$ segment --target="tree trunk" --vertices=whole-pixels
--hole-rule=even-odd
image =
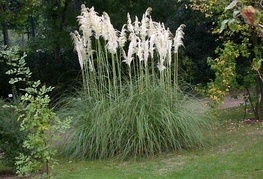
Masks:
[[[64,31],[65,24],[66,18],[67,9],[71,1],[70,0],[66,0],[64,3],[64,8],[63,8],[61,13],[60,16],[56,16],[56,15],[52,17],[52,18],[54,22],[55,25],[57,21],[58,23],[59,21],[59,25],[58,27],[59,33]],[[61,59],[60,55],[61,49],[61,43],[60,45],[61,40],[59,36],[58,37],[58,38],[55,44],[54,55],[55,53],[55,60],[57,64],[61,64]]]
[[[60,64],[61,63],[60,52],[61,48],[59,44],[56,44],[54,52],[55,56],[55,60],[57,64]]]
[[[35,25],[33,16],[30,16],[29,19],[30,19],[31,31],[31,37],[34,38],[35,36]]]
[[[263,82],[261,78],[260,77],[259,75],[257,78],[256,92],[258,97],[255,108],[256,113],[257,113],[255,117],[256,117],[257,120],[263,120]]]
[[[4,46],[5,44],[8,48],[10,46],[9,39],[8,31],[7,24],[4,22],[2,25],[2,30],[4,41]]]
[[[263,73],[262,72],[263,68],[262,66],[258,68],[260,69],[256,69],[257,73],[256,80],[256,93],[255,109],[255,118],[258,120],[263,120],[263,81],[262,77]],[[251,38],[252,38],[252,42],[254,47],[254,51],[255,59],[260,60],[262,59],[262,55],[260,42],[261,40],[258,35],[256,31],[253,31]],[[261,61],[260,63],[262,64]]]

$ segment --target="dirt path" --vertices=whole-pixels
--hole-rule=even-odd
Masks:
[[[240,94],[236,97],[238,98],[234,98],[230,96],[232,95],[229,95],[224,98],[224,103],[219,107],[222,109],[230,108],[240,106],[240,105],[244,105],[244,103],[245,103],[243,94]]]
[[[235,107],[237,107],[242,105],[246,105],[245,104],[243,93],[238,94],[234,99],[233,95],[229,95],[225,97],[224,96],[224,100],[223,104],[218,107],[220,109],[225,109]],[[204,99],[200,101],[202,101],[207,105],[211,99],[207,98]]]

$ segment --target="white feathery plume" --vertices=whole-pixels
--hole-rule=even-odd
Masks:
[[[152,10],[152,9],[153,8],[149,7],[147,8],[145,13],[146,17],[149,16],[150,16],[150,14]]]
[[[147,29],[149,25],[148,24],[149,21],[148,16],[147,18],[144,14],[141,21],[140,32],[140,34],[143,41],[145,41],[147,34]]]
[[[136,45],[136,41],[134,40],[132,40],[129,45],[128,53],[127,56],[124,50],[123,51],[123,55],[124,59],[123,62],[125,62],[130,68],[131,63],[134,58],[133,56],[134,52],[134,48]]]
[[[83,43],[84,47],[87,47],[90,43],[91,45],[90,38],[92,35],[92,30],[87,25],[83,24],[81,24],[79,29],[80,29],[81,32],[82,30],[83,38]]]
[[[103,14],[101,18],[102,20],[100,27],[101,25],[101,36],[99,37],[102,37],[105,41],[109,39],[109,35],[108,32],[109,34],[108,24],[107,20],[106,20],[104,15]]]
[[[137,16],[135,16],[134,29],[135,34],[139,35],[140,31],[140,23]]]
[[[131,41],[136,41],[137,37],[138,38],[134,32],[131,32],[129,35],[128,40]]]
[[[81,14],[84,13],[88,12],[88,11],[85,5],[83,3],[81,6]]]
[[[98,39],[102,36],[102,18],[99,16],[95,16],[93,19],[92,17],[91,26],[94,33],[95,38]]]
[[[88,16],[88,15],[85,14],[87,13],[82,13],[82,15],[78,16],[77,15],[77,20],[79,24],[87,24],[88,21],[86,20]]]
[[[79,16],[77,16],[77,20],[80,26],[80,27],[80,29],[84,28],[84,27],[91,28],[90,27],[90,16],[88,10],[85,6],[86,5],[83,5],[81,11],[81,15]],[[81,27],[81,26],[85,26],[83,27]]]
[[[81,8],[81,15],[77,16],[80,26],[79,30],[83,33],[82,38],[78,32],[71,33],[72,39],[74,40],[75,48],[78,54],[79,62],[82,69],[84,64],[87,59],[91,70],[93,69],[92,62],[90,58],[89,58],[93,51],[91,45],[91,37],[94,35],[96,39],[103,37],[107,43],[106,46],[108,48],[109,52],[115,54],[118,48],[121,48],[124,60],[123,61],[130,67],[135,55],[137,55],[140,62],[144,60],[144,66],[146,67],[149,56],[154,59],[154,52],[158,52],[159,60],[157,66],[160,72],[167,68],[165,65],[171,65],[171,52],[173,48],[174,53],[178,53],[178,48],[184,44],[182,40],[184,35],[183,29],[186,25],[182,24],[176,31],[176,35],[173,39],[170,30],[165,28],[164,24],[158,23],[152,20],[150,15],[152,8],[148,8],[143,15],[140,23],[137,16],[135,16],[135,20],[133,24],[129,13],[127,13],[127,24],[122,27],[121,32],[116,31],[111,23],[109,15],[105,12],[100,17],[93,7],[89,9],[82,5]],[[127,54],[123,48],[129,39],[129,44]]]
[[[131,17],[130,19],[130,15],[131,14],[127,13],[127,30],[130,32],[134,32],[134,26],[132,24]]]
[[[168,27],[166,31],[165,29],[164,36],[165,40],[166,38],[165,43],[166,41],[167,56],[168,65],[170,66],[171,65],[172,55],[171,51],[172,49],[172,42],[173,44],[172,38],[172,34],[169,29]]]
[[[112,28],[112,24],[111,24],[109,15],[105,12],[103,12],[102,19],[102,36],[105,40],[109,40],[110,36],[110,33],[113,27]]]
[[[143,53],[144,53],[143,44],[140,38],[137,38],[137,42],[136,46],[137,44],[136,53],[138,57],[140,62],[144,60],[143,56],[144,58]]]
[[[155,46],[157,51],[159,55],[159,62],[158,66],[161,67],[163,66],[165,59],[165,58],[167,54],[166,40],[168,40],[165,37],[162,26],[163,25],[159,24],[157,30],[157,35],[155,39]],[[161,69],[163,69],[162,67]]]
[[[166,68],[163,63],[163,61],[159,61],[161,62],[158,62],[157,67],[160,72],[161,72],[166,69]]]
[[[159,61],[157,66],[159,70],[160,71],[162,71],[167,68],[164,66],[165,58],[167,54],[167,51],[163,41],[161,38],[158,38],[160,39],[155,42],[156,48],[158,52],[159,56]]]
[[[124,47],[126,42],[127,42],[126,31],[125,26],[126,28],[126,24],[122,26],[122,30],[121,31],[118,39],[119,47],[122,48]]]
[[[147,39],[143,44],[143,52],[144,66],[147,67],[147,63],[149,55],[149,40]]]
[[[168,65],[171,66],[172,58],[172,45],[173,41],[172,40],[168,40],[170,41],[167,41],[167,57]]]
[[[156,49],[158,52],[159,56],[161,59],[165,59],[167,52],[166,42],[163,34],[158,34],[158,36],[156,37],[159,37],[155,39],[155,45]]]
[[[152,8],[150,7],[148,7],[144,14],[143,14],[141,22],[141,34],[142,36],[146,36],[147,34],[147,29],[150,28],[149,26],[150,21],[152,21],[150,14],[151,14]]]
[[[94,7],[91,7],[89,10],[89,20],[90,26],[93,32],[96,39],[100,39],[99,38],[102,34],[102,17],[100,16],[98,16],[98,14],[94,9]]]
[[[109,15],[105,12],[103,12],[103,16],[102,29],[104,29],[102,35],[103,38],[107,41],[108,41],[106,46],[110,52],[110,53],[115,54],[117,52],[118,44],[118,40],[117,31],[116,31],[111,23]]]
[[[111,32],[110,31],[108,43],[106,45],[110,53],[115,54],[116,54],[118,46],[118,36],[115,34],[117,33],[115,30]]]
[[[155,28],[156,30],[155,25],[155,23],[150,16],[149,22],[149,26],[147,30],[147,34],[150,38],[154,33],[155,35]]]
[[[162,70],[166,69],[166,68],[164,64],[166,59],[167,59],[169,66],[171,63],[171,58],[172,40],[172,35],[169,29],[165,29],[165,27],[163,23],[162,24],[158,23],[156,27],[156,31],[155,33],[157,34],[156,37],[154,41],[156,49],[159,55],[159,61],[157,66],[159,70],[160,71],[164,71]]]
[[[128,61],[128,58],[126,53],[124,49],[120,49],[122,50],[122,57],[125,59],[121,62],[124,62],[129,65],[127,66],[130,66],[130,64]]]
[[[183,24],[181,24],[176,31],[176,34],[174,38],[174,43],[173,45],[174,49],[174,53],[178,53],[178,49],[180,46],[184,46],[182,39],[184,38],[184,34],[183,30],[186,26]]]
[[[153,57],[154,59],[154,53],[155,47],[154,42],[155,44],[155,39],[156,35],[154,34],[150,36],[149,47],[149,51],[152,59]]]
[[[75,45],[74,49],[77,51],[79,63],[82,70],[83,68],[85,57],[86,55],[85,50],[83,46],[83,42],[82,39],[79,34],[78,31],[73,32],[75,33],[70,33],[71,36]]]

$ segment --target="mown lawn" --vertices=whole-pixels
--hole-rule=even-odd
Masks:
[[[263,124],[261,123],[250,125],[241,123],[238,119],[242,120],[243,114],[242,110],[239,108],[235,108],[230,110],[223,110],[218,113],[218,123],[215,125],[212,137],[209,138],[210,144],[201,149],[190,150],[181,150],[173,153],[169,153],[150,157],[148,158],[134,159],[126,161],[120,161],[116,159],[88,161],[81,161],[61,159],[53,171],[53,177],[57,179],[115,179],[122,178],[132,179],[163,178],[167,179],[184,178],[193,178],[230,179],[249,179],[260,179],[263,175]],[[6,170],[5,166],[0,166],[0,171]]]

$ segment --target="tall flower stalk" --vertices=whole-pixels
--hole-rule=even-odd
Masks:
[[[178,55],[178,49],[180,46],[184,46],[182,39],[183,39],[184,35],[183,28],[184,30],[185,26],[183,23],[182,26],[181,24],[177,30],[176,29],[176,34],[173,40],[174,54],[174,76],[173,74],[174,78],[174,88],[177,89],[178,87],[179,82],[178,78],[179,74]],[[176,102],[178,98],[178,90],[176,90]]]

